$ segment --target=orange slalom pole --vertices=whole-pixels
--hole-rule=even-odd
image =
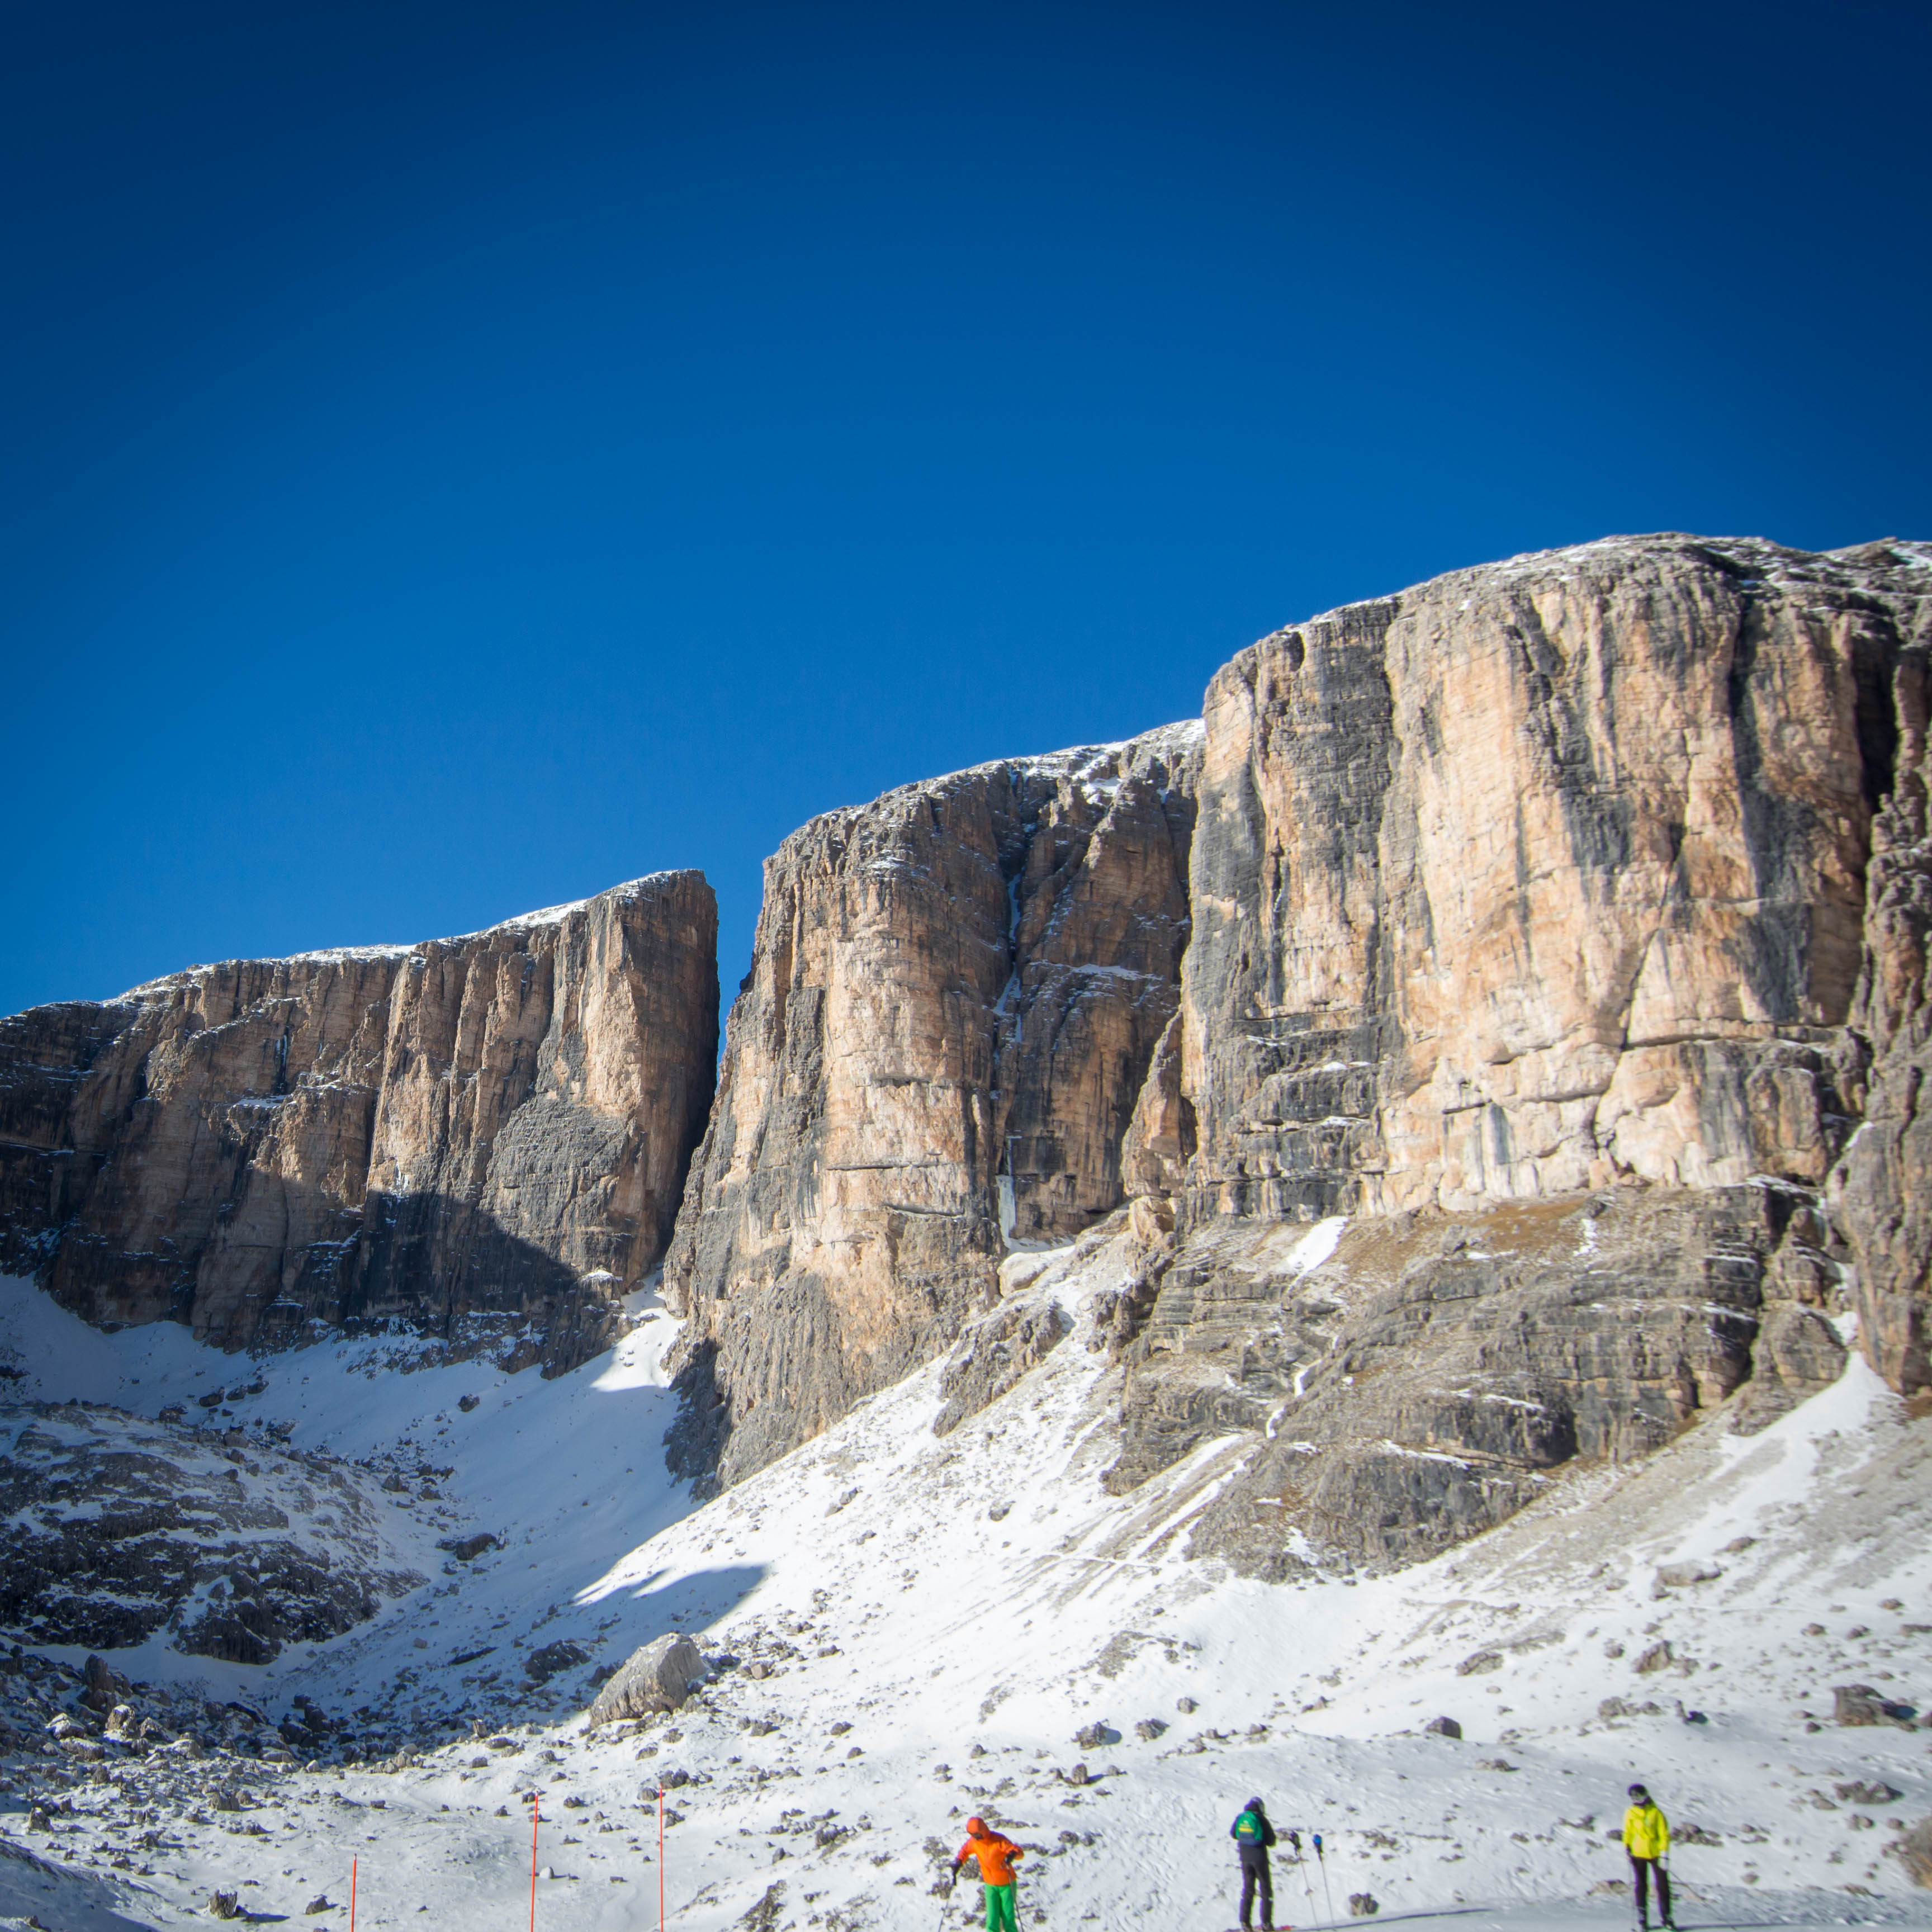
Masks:
[[[534,1932],[536,1903],[538,1840],[538,1823],[540,1806],[540,1791],[532,1790],[532,1837],[530,1918],[531,1932]]]
[[[350,1932],[354,1932],[356,1918],[358,1858],[352,1856],[352,1862],[351,1899],[350,1904]]]
[[[660,1896],[660,1932],[665,1932],[664,1822],[664,1791],[661,1785],[658,1792]]]

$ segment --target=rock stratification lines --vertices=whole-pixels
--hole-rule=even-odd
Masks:
[[[560,1368],[608,1346],[616,1298],[662,1256],[712,1092],[717,1030],[715,898],[699,873],[666,873],[460,939],[191,968],[107,1003],[44,1006],[0,1022],[0,1267],[38,1274],[57,1300],[99,1324],[177,1320],[224,1347],[271,1346],[329,1328],[388,1321]]]
[[[1189,925],[1186,879],[1199,728],[1184,724],[1112,746],[1001,762],[910,787],[812,821],[769,860],[752,968],[730,1017],[717,1108],[692,1176],[665,1274],[666,1296],[689,1318],[683,1372],[690,1405],[676,1453],[681,1467],[735,1476],[763,1466],[952,1342],[968,1316],[992,1300],[1004,1241],[1068,1238],[1123,1202],[1120,1148],[1155,1045],[1174,1011]]]

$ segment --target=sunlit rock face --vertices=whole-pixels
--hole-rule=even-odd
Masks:
[[[1192,1531],[1191,1547],[1274,1576],[1314,1560],[1401,1563],[1502,1520],[1565,1465],[1645,1454],[1715,1410],[1752,1432],[1837,1378],[1851,1312],[1870,1359],[1902,1393],[1926,1387],[1929,1148],[1918,1102],[1929,1050],[1924,972],[1932,902],[1925,748],[1932,547],[1890,542],[1813,556],[1760,542],[1668,537],[1608,541],[1466,572],[1280,632],[1240,655],[1210,685],[1181,1006],[1140,1102],[1126,1167],[1146,1255],[1112,1330],[1125,1370],[1122,1450],[1106,1481],[1124,1492],[1217,1436],[1250,1436],[1256,1448]],[[1306,1223],[1347,1216],[1347,1229],[1311,1254]]]
[[[1632,1181],[1720,1186],[1760,1175],[1822,1184],[1861,1108],[1862,1052],[1846,1033],[1861,979],[1874,816],[1894,790],[1904,731],[1898,680],[1923,635],[1931,576],[1924,546],[1886,545],[1816,556],[1759,542],[1664,538],[1612,540],[1465,572],[1282,631],[1240,654],[1210,685],[1182,1020],[1183,1087],[1200,1141],[1185,1184],[1192,1217],[1468,1208]]]
[[[223,1347],[273,1346],[328,1328],[392,1321],[514,1360],[568,1367],[608,1344],[616,1298],[662,1257],[712,1094],[717,1034],[715,898],[700,873],[666,873],[460,939],[191,968],[107,1003],[44,1006],[0,1023],[0,1267],[38,1275],[59,1301],[98,1324],[178,1320]]]
[[[1124,1201],[1120,1149],[1156,1044],[1174,1011],[1188,929],[1187,870],[1199,728],[1188,724],[1110,746],[998,763],[907,788],[810,822],[770,860],[752,966],[730,1018],[716,1111],[692,1174],[665,1274],[665,1293],[691,1319],[684,1346],[686,1426],[676,1448],[681,1466],[733,1478],[771,1460],[949,1344],[995,1293],[995,1268],[1007,1240],[1066,1238]]]

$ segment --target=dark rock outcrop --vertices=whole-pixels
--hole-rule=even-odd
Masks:
[[[222,1347],[274,1346],[328,1328],[398,1321],[463,1348],[493,1346],[508,1360],[568,1367],[608,1344],[616,1298],[661,1257],[712,1093],[717,1032],[715,898],[699,873],[664,874],[460,939],[193,968],[105,1004],[45,1006],[0,1022],[0,1268],[37,1274],[57,1300],[98,1324],[178,1320]]]
[[[1198,728],[1180,725],[1118,746],[999,763],[920,784],[812,821],[769,860],[752,968],[730,1016],[718,1105],[691,1178],[664,1276],[667,1298],[689,1318],[681,1372],[687,1407],[672,1446],[675,1467],[727,1481],[763,1466],[952,1342],[970,1314],[990,1303],[1005,1240],[1070,1237],[1121,1202],[1120,1148],[1154,1047],[1174,1012],[1188,929],[1187,868]]]
[[[1843,1347],[1821,1321],[1831,1348],[1765,1360],[1765,1330],[1780,1315],[1812,1312],[1776,1299],[1778,1283],[1817,1258],[1821,1218],[1797,1190],[1747,1186],[1714,1190],[1634,1189],[1499,1207],[1478,1214],[1364,1217],[1342,1232],[1332,1254],[1307,1266],[1310,1230],[1224,1219],[1186,1244],[1164,1276],[1148,1324],[1130,1349],[1122,1455],[1106,1480],[1123,1492],[1213,1436],[1252,1435],[1255,1450],[1193,1528],[1191,1553],[1225,1557],[1244,1573],[1281,1578],[1324,1562],[1386,1568],[1430,1554],[1512,1515],[1568,1463],[1630,1460],[1660,1447],[1742,1389],[1770,1380],[1778,1400],[1754,1426],[1841,1367]]]
[[[970,1325],[956,1346],[940,1378],[944,1406],[932,1425],[934,1435],[944,1436],[998,1400],[1046,1358],[1072,1330],[1072,1322],[1051,1298],[1042,1301],[1007,1300]]]
[[[176,1650],[234,1663],[266,1664],[288,1643],[322,1640],[348,1630],[423,1581],[376,1492],[342,1465],[254,1443],[236,1448],[189,1430],[106,1408],[38,1406],[0,1409],[0,1428],[10,1443],[0,1461],[0,1628],[31,1643],[113,1649],[137,1646],[160,1634]]]
[[[1927,636],[1922,632],[1917,647],[1901,658],[1892,681],[1898,732],[1896,781],[1876,817],[1868,877],[1864,957],[1852,1019],[1872,1057],[1864,1117],[1833,1178],[1833,1208],[1856,1254],[1862,1342],[1871,1360],[1894,1388],[1910,1396],[1932,1391],[1932,996],[1927,965],[1932,945],[1932,752],[1927,723],[1932,698]]]

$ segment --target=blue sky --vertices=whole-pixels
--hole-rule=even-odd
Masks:
[[[1213,670],[1252,636],[1314,610],[1486,558],[1618,531],[1683,528],[1820,547],[1932,531],[1926,10],[1922,8],[1102,5],[92,5],[12,9],[0,69],[0,602],[10,944],[0,964],[0,1010],[114,991],[192,961],[460,932],[664,866],[702,866],[720,893],[727,994],[747,964],[763,856],[811,813],[983,758],[1118,736],[1193,712]]]

